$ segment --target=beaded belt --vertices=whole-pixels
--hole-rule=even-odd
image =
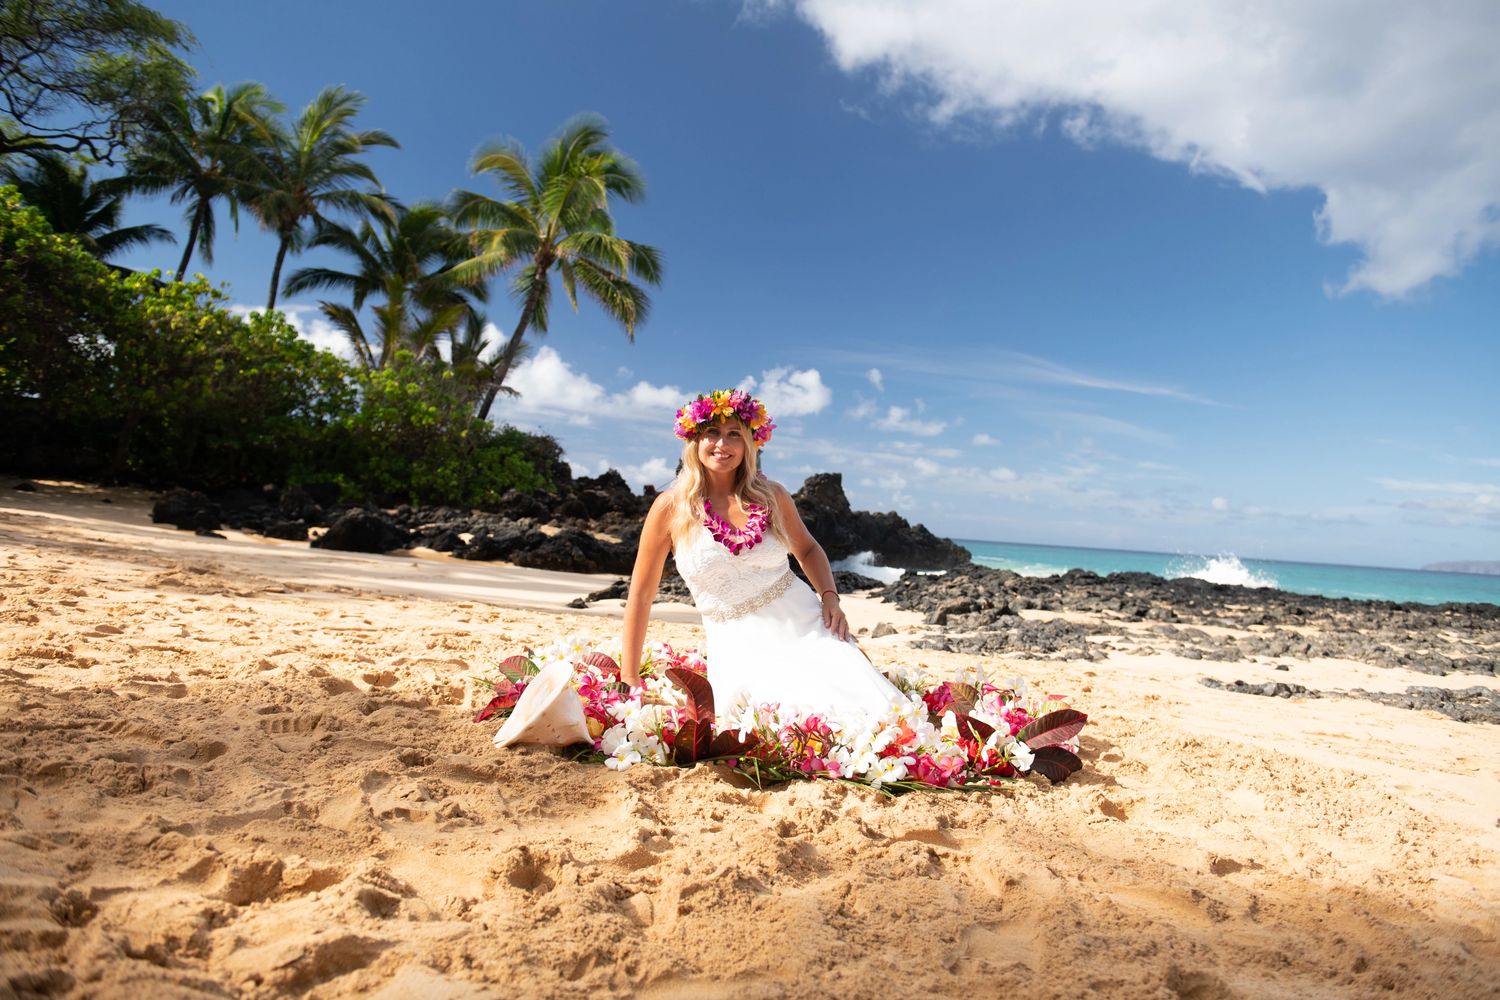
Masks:
[[[729,607],[712,611],[701,611],[702,617],[715,622],[724,622],[740,618],[755,612],[783,595],[797,578],[789,568],[784,574],[759,595]]]

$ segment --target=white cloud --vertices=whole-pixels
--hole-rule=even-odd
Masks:
[[[832,398],[831,392],[823,382],[817,369],[798,370],[782,367],[763,372],[759,380],[748,376],[740,383],[740,387],[755,393],[764,405],[773,421],[779,422],[785,418],[816,414],[828,406]]]
[[[639,491],[647,484],[663,489],[673,478],[676,463],[657,457],[635,465],[623,465],[619,471],[634,490]]]
[[[925,458],[919,457],[913,460],[913,469],[920,475],[929,481],[938,475],[942,468],[937,463]]]
[[[1226,498],[1218,496],[1211,499],[1211,506],[1214,511],[1227,511],[1230,506]]]
[[[496,399],[495,412],[496,419],[512,422],[560,422],[577,426],[591,426],[596,416],[608,413],[611,421],[659,425],[669,434],[673,412],[686,400],[686,393],[674,386],[657,386],[642,380],[622,393],[610,393],[604,387],[573,367],[553,348],[545,345],[515,366],[506,383],[520,394],[515,397],[502,395]]]
[[[882,429],[925,437],[931,437],[940,434],[947,426],[945,422],[937,420],[925,421],[918,419],[908,410],[902,407],[893,405],[888,410],[885,416],[876,421],[876,426]]]
[[[314,305],[286,304],[278,306],[288,322],[301,337],[320,349],[327,350],[348,361],[354,361],[356,356],[347,336],[332,325]],[[236,304],[229,306],[229,311],[240,316],[247,316],[253,312],[265,312],[264,307]]]
[[[866,372],[866,377],[872,386],[879,392],[884,392],[883,375],[879,368],[871,368]]]
[[[993,480],[1004,483],[1015,482],[1019,477],[1014,471],[1007,467],[1002,466],[991,470],[989,474]]]
[[[601,411],[603,402],[607,394],[603,387],[569,365],[553,348],[544,346],[518,364],[509,374],[507,385],[518,393],[517,397],[502,396],[497,399],[495,414],[507,420],[549,419],[577,425],[589,425],[594,414]]]
[[[986,433],[978,433],[972,439],[972,444],[978,446],[992,446],[1000,443],[997,439]]]
[[[1454,526],[1484,524],[1500,528],[1500,484],[1478,483],[1458,481],[1421,481],[1378,478],[1374,481],[1391,492],[1418,496],[1400,501],[1397,506],[1408,514],[1428,522]]]
[[[855,406],[848,410],[847,416],[853,419],[863,421],[875,416],[877,411],[877,407],[874,401],[865,399],[861,397],[858,401]]]
[[[687,395],[675,386],[656,386],[641,380],[623,395],[626,404],[634,408],[671,415],[687,401]]]
[[[798,14],[822,33],[837,63],[846,71],[875,68],[893,92],[910,83],[940,125],[962,117],[986,119],[1008,129],[1058,122],[1063,133],[1083,144],[1121,143],[1197,171],[1221,174],[1257,191],[1315,187],[1325,199],[1315,219],[1323,242],[1355,245],[1363,254],[1341,286],[1399,297],[1440,276],[1455,274],[1481,250],[1500,242],[1500,59],[1500,5],[1487,0],[1459,0],[1435,5],[1396,0],[1219,4],[1185,0],[1128,0],[1079,4],[1001,4],[980,0],[874,3],[864,0],[791,0]]]

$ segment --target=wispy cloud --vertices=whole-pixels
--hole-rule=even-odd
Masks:
[[[1449,527],[1476,525],[1500,528],[1500,484],[1455,481],[1435,481],[1377,478],[1374,482],[1391,492],[1407,496],[1396,504],[1410,519],[1420,523]]]
[[[1172,435],[1141,426],[1125,420],[1098,414],[1069,411],[1054,411],[1037,415],[1038,422],[1045,425],[1064,426],[1083,433],[1108,435],[1127,438],[1155,446],[1172,446],[1175,442]]]
[[[929,353],[886,351],[872,357],[869,352],[829,349],[819,353],[834,363],[860,365],[875,361],[883,368],[898,369],[907,374],[938,378],[950,383],[974,387],[986,395],[1025,398],[1021,393],[1007,393],[1006,383],[1061,386],[1164,398],[1205,406],[1225,406],[1229,405],[1183,388],[1127,376],[1081,372],[1051,360],[1019,352],[966,353],[962,358],[942,357]]]
[[[1173,387],[1079,372],[1052,361],[1024,354],[1015,354],[1011,369],[1015,376],[1026,380],[1141,395],[1163,397],[1201,405],[1218,406],[1225,405],[1214,400]]]

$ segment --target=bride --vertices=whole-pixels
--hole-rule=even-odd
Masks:
[[[695,398],[677,412],[676,435],[684,441],[681,471],[674,483],[657,498],[645,519],[631,581],[624,621],[621,679],[632,686],[640,684],[640,660],[649,615],[669,550],[704,620],[708,678],[721,711],[737,705],[779,704],[783,709],[830,714],[840,719],[883,714],[902,696],[852,642],[827,555],[807,530],[787,489],[760,474],[756,457],[775,429],[762,404],[742,390],[718,390]],[[813,587],[809,588],[789,568],[787,554],[795,556]]]

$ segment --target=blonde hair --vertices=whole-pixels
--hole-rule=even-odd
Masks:
[[[702,522],[706,492],[706,478],[703,466],[697,452],[699,442],[695,439],[686,442],[681,455],[681,468],[671,487],[672,505],[669,528],[674,549]],[[725,428],[739,434],[745,445],[744,458],[736,470],[731,492],[743,505],[753,504],[766,509],[768,531],[789,548],[789,542],[780,519],[773,483],[758,472],[758,450],[747,427],[737,419],[719,421]]]

